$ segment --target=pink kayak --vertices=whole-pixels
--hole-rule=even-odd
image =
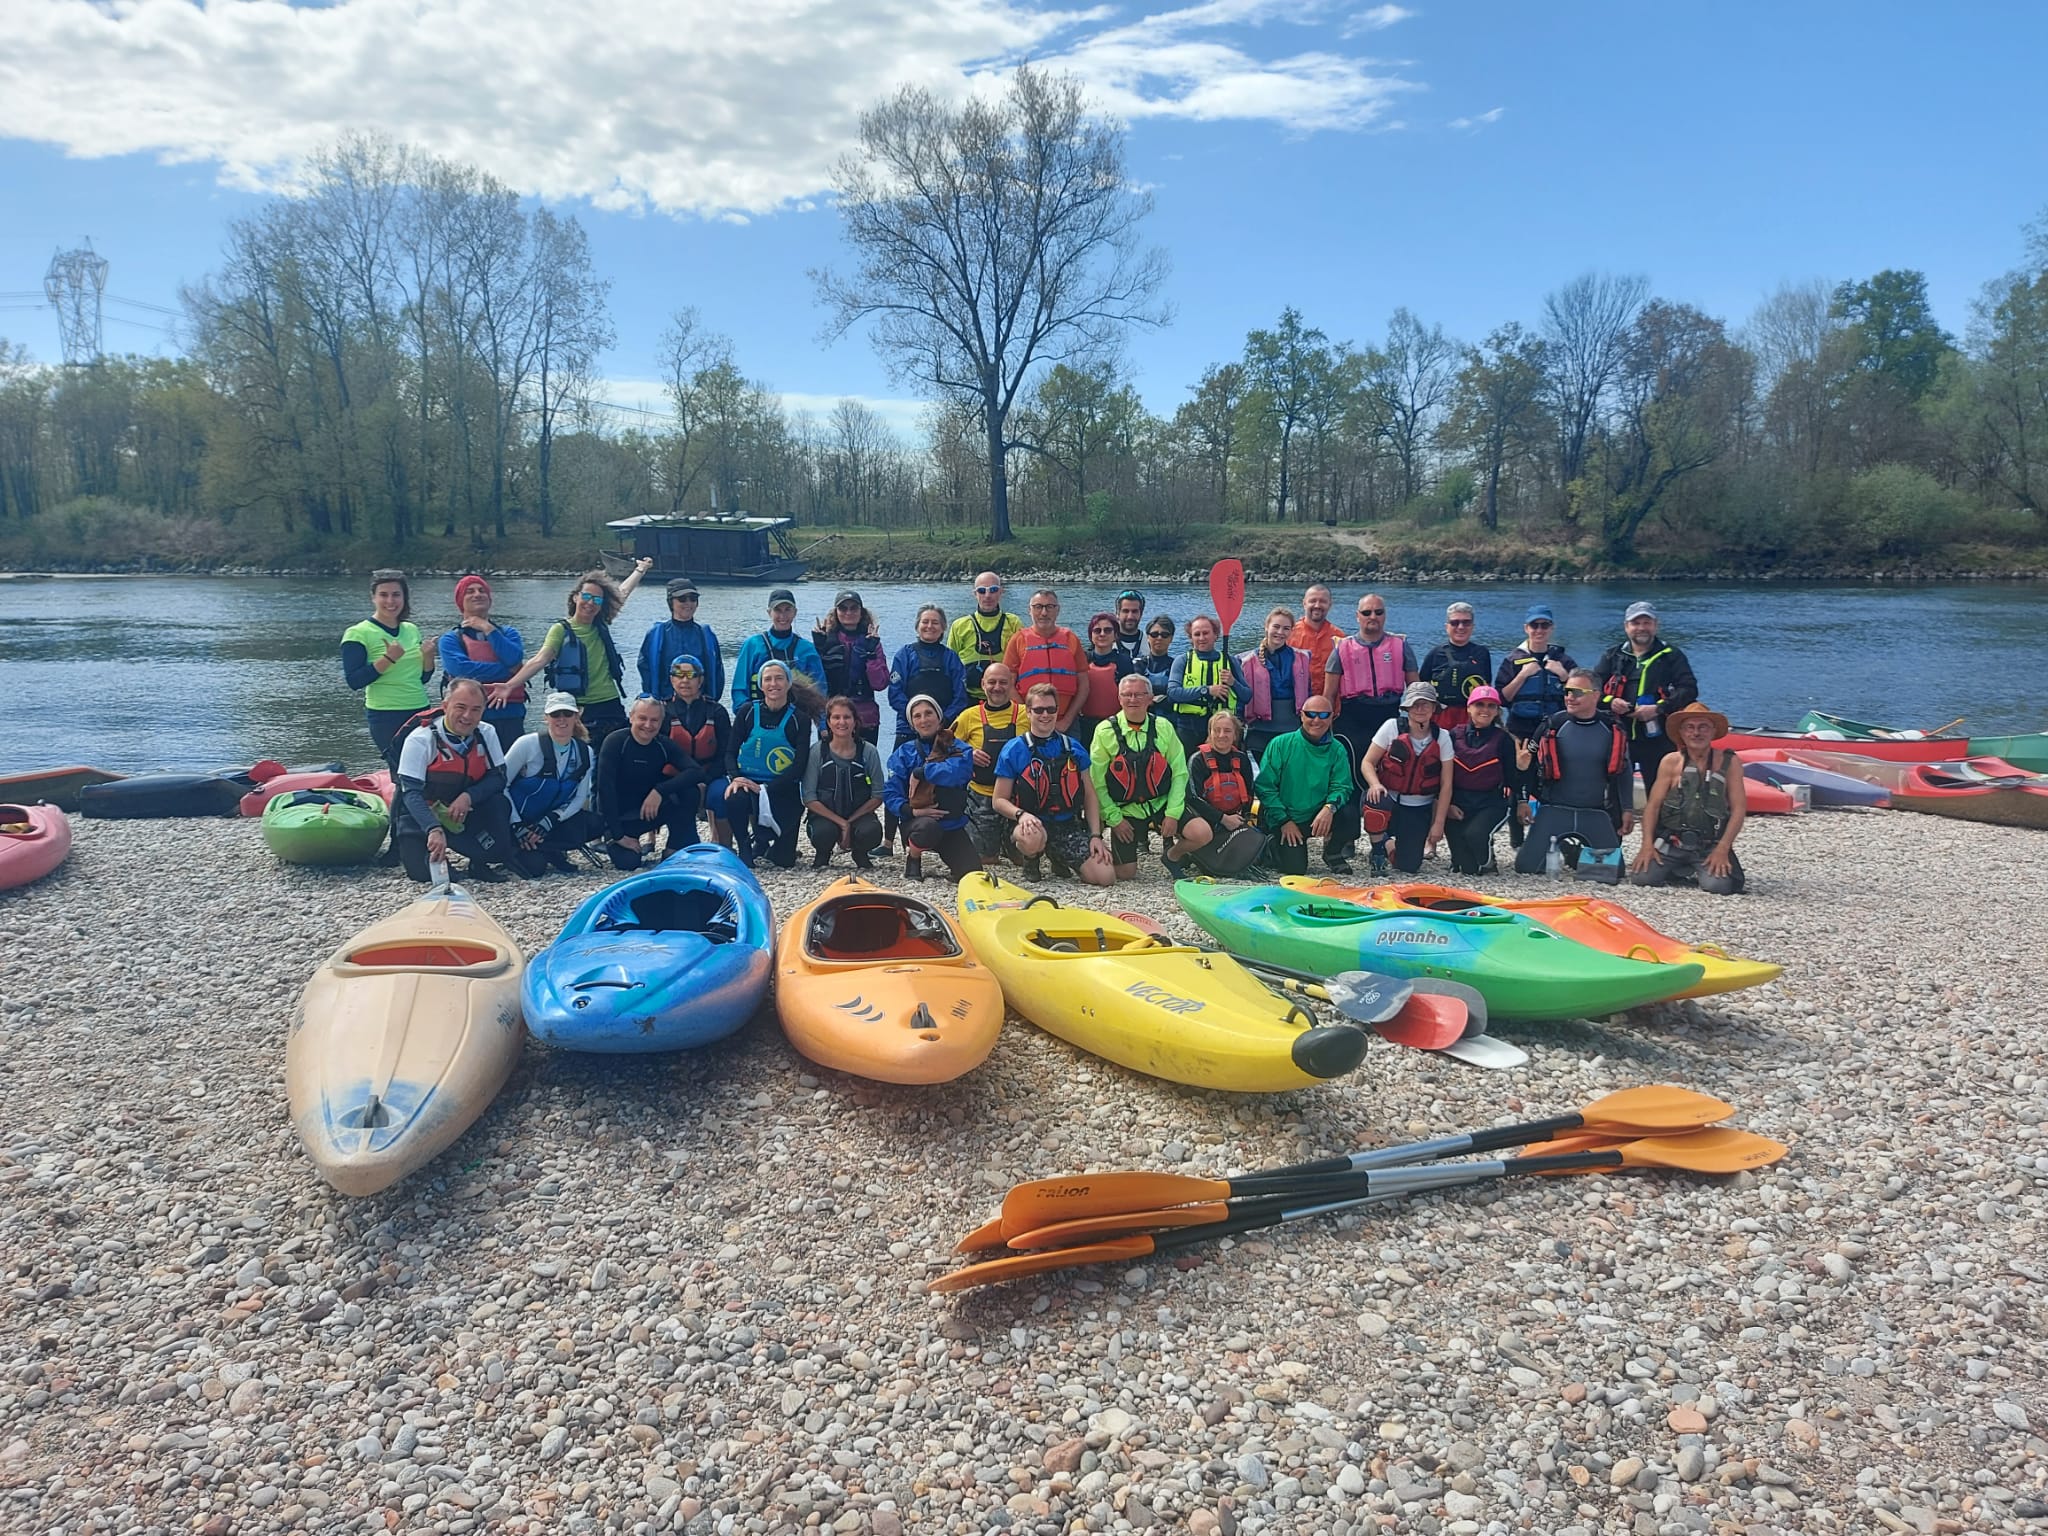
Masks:
[[[73,840],[69,821],[63,812],[50,805],[25,806],[0,803],[0,889],[12,889],[29,884],[53,871],[67,855]]]
[[[239,802],[239,815],[246,817],[261,817],[271,800],[281,795],[303,790],[351,788],[361,787],[345,772],[287,772],[264,777],[257,788],[242,796]]]

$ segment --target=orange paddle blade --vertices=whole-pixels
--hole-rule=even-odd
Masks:
[[[1456,997],[1415,993],[1393,1018],[1371,1026],[1381,1037],[1393,1043],[1425,1050],[1437,1050],[1462,1037],[1468,1022],[1468,1011],[1465,1003]]]
[[[1679,1129],[1709,1125],[1734,1113],[1733,1105],[1709,1095],[1670,1085],[1647,1085],[1613,1092],[1587,1104],[1579,1112],[1587,1130],[1605,1124],[1648,1129]]]
[[[954,1253],[968,1253],[1003,1247],[1003,1219],[999,1214],[961,1238],[954,1249]]]
[[[1531,1155],[1547,1155],[1564,1150],[1602,1150],[1617,1153],[1620,1167],[1654,1167],[1713,1174],[1731,1174],[1773,1163],[1785,1156],[1790,1149],[1782,1142],[1737,1128],[1714,1126],[1674,1135],[1633,1139],[1598,1148],[1569,1148],[1556,1143],[1547,1143],[1531,1149]],[[1566,1173],[1601,1172],[1600,1167],[1552,1171]]]
[[[1010,1237],[1007,1246],[1014,1250],[1035,1250],[1097,1241],[1107,1236],[1120,1236],[1150,1228],[1186,1228],[1219,1222],[1231,1216],[1231,1208],[1221,1201],[1134,1212],[1114,1213],[1057,1223]]]
[[[1233,1193],[1228,1182],[1182,1175],[1135,1171],[1108,1171],[1033,1181],[1013,1187],[1004,1198],[1001,1221],[1005,1231],[1024,1232],[1079,1218],[1224,1199]]]
[[[962,1267],[934,1279],[925,1286],[928,1293],[942,1294],[960,1291],[1060,1269],[1143,1258],[1154,1251],[1151,1237],[1139,1235],[1087,1245],[1015,1254]]]

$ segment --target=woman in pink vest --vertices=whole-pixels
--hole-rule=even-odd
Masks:
[[[1247,747],[1255,761],[1274,738],[1298,728],[1300,706],[1316,692],[1308,652],[1289,643],[1295,620],[1293,613],[1283,606],[1269,611],[1260,644],[1236,658],[1249,695],[1242,714],[1247,728]]]

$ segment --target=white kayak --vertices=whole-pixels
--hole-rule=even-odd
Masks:
[[[322,1178],[343,1194],[366,1195],[383,1190],[444,1151],[486,1110],[517,1062],[526,1037],[519,1002],[525,958],[510,936],[460,888],[442,886],[345,942],[315,973],[304,992],[287,1046],[286,1079],[291,1120]]]

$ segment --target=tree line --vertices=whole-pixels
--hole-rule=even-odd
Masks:
[[[1124,173],[1122,133],[1090,111],[1074,82],[1025,70],[1006,97],[957,107],[909,90],[875,108],[839,172],[839,202],[853,270],[813,274],[835,330],[865,330],[899,377],[932,401],[912,441],[857,399],[821,415],[789,411],[693,306],[679,306],[658,343],[662,409],[626,412],[603,402],[597,361],[616,337],[584,229],[475,170],[366,137],[342,141],[308,167],[303,189],[229,225],[219,267],[184,291],[183,355],[42,368],[0,340],[0,535],[89,499],[287,534],[318,545],[463,538],[480,550],[520,533],[586,544],[613,517],[739,507],[819,526],[964,530],[1006,538],[1014,525],[1065,525],[1142,548],[1217,522],[1371,525],[1576,544],[1618,563],[1689,550],[1760,563],[1825,555],[1910,558],[1961,542],[2039,542],[2048,492],[2048,226],[2029,230],[2018,267],[1986,285],[1961,338],[1936,323],[1918,271],[1785,286],[1736,324],[1623,274],[1586,273],[1547,295],[1539,312],[1467,341],[1401,307],[1365,341],[1288,306],[1193,382],[1170,415],[1148,408],[1125,368],[1131,334],[1164,321],[1165,257],[1137,239],[1149,202]]]

